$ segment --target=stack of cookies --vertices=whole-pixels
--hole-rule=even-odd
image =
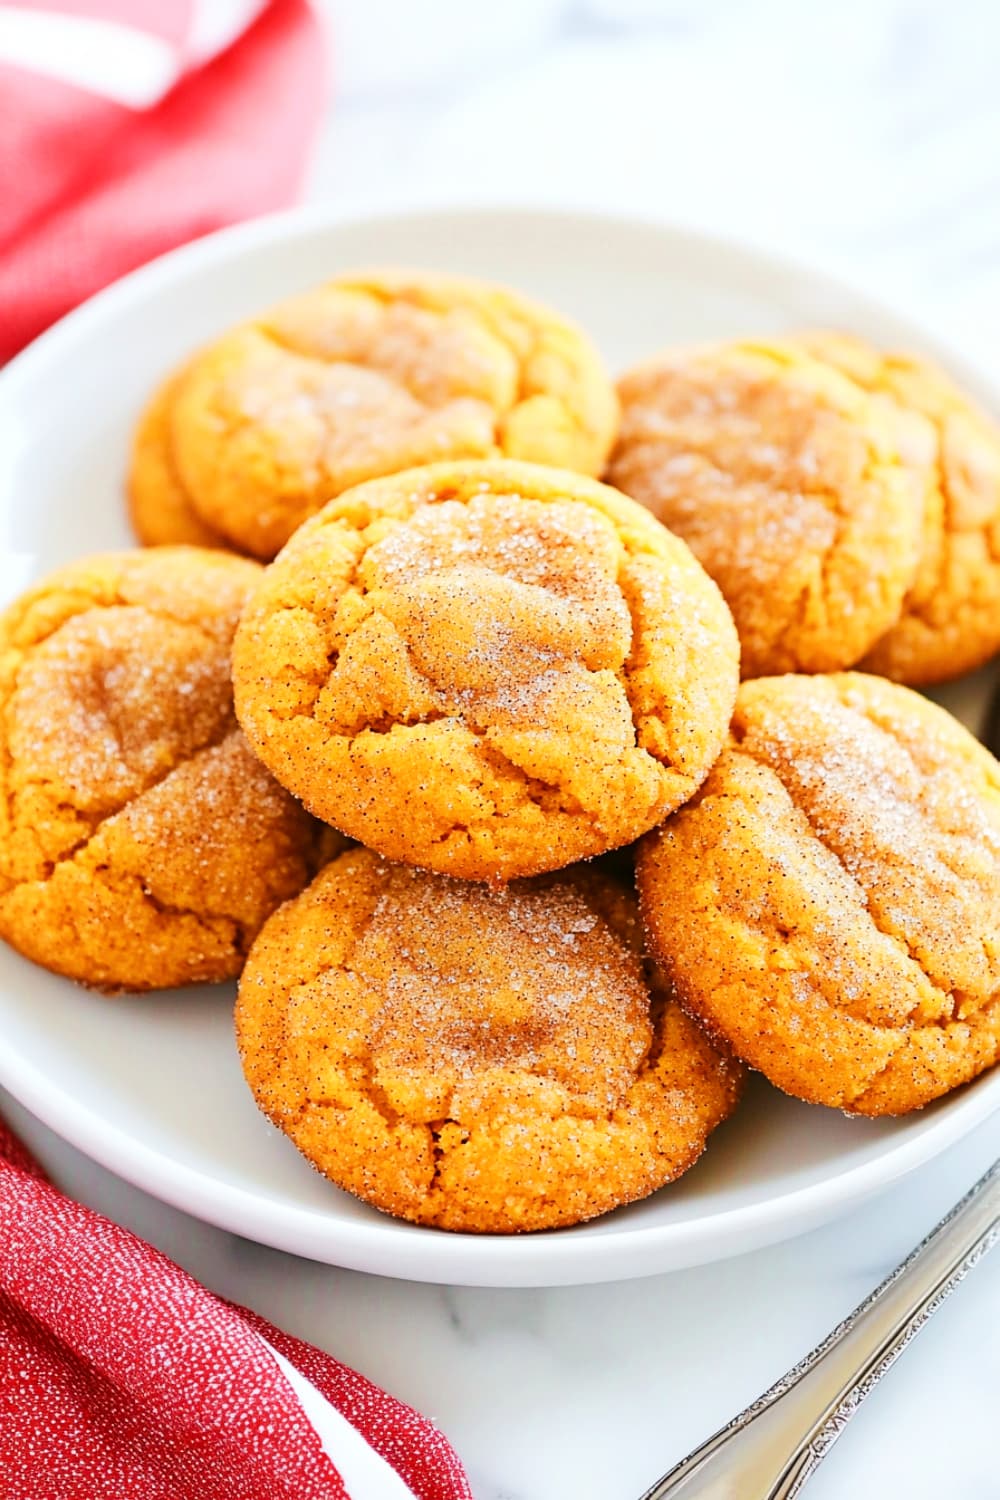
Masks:
[[[240,976],[235,1031],[257,1104],[331,1180],[391,1214],[446,1229],[503,1233],[573,1224],[653,1192],[688,1169],[738,1102],[746,1062],[795,1096],[861,1114],[905,1113],[967,1080],[1000,1058],[1000,766],[958,723],[906,687],[967,671],[1000,650],[1000,437],[939,372],[830,333],[672,352],[625,375],[617,395],[580,330],[509,291],[427,274],[352,276],[288,301],[194,355],[154,396],[137,430],[129,488],[134,526],[149,550],[88,559],[39,583],[0,618],[0,935],[35,961],[86,984],[130,992]]]

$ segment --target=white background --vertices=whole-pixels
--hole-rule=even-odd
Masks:
[[[993,0],[658,0],[329,0],[335,93],[309,177],[308,197],[345,208],[427,201],[505,200],[583,205],[680,220],[826,261],[906,306],[1000,375],[1000,5]],[[440,1421],[466,1462],[478,1500],[635,1500],[645,1485],[793,1363],[876,1283],[1000,1152],[1000,1122],[994,1122],[914,1178],[838,1224],[786,1245],[704,1269],[620,1285],[545,1291],[453,1290],[393,1282],[309,1264],[247,1243],[164,1208],[85,1161],[4,1098],[2,1106],[66,1188],[154,1241],[211,1286],[334,1353]],[[994,1500],[1000,1493],[995,1437],[1000,1371],[1000,1254],[973,1273],[870,1400],[808,1489],[814,1499]]]

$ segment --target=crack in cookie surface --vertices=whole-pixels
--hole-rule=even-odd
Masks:
[[[594,868],[493,888],[392,865],[361,849],[346,852],[264,926],[241,980],[236,1028],[247,1079],[260,1105],[311,1161],[337,1183],[389,1212],[444,1228],[506,1233],[573,1222],[650,1192],[687,1168],[738,1098],[742,1071],[717,1053],[700,1032],[662,993],[651,1006],[631,893]]]
[[[787,671],[828,671],[852,665],[897,618],[917,566],[924,493],[900,455],[896,413],[836,371],[789,345],[746,342],[665,354],[627,374],[619,384],[623,410],[621,434],[607,473],[610,481],[648,506],[665,524],[685,538],[729,600],[741,635],[744,677]]]
[[[628,842],[695,789],[721,743],[735,691],[737,643],[722,599],[684,546],[623,497],[579,476],[499,461],[435,466],[359,487],[332,503],[299,533],[265,577],[238,631],[234,655],[237,712],[256,749],[277,776],[319,815],[388,856],[474,878],[526,876]]]
[[[373,477],[446,458],[509,455],[597,474],[605,461],[617,424],[617,401],[596,354],[582,333],[553,314],[501,289],[451,278],[387,273],[377,278],[347,277],[288,301],[226,335],[196,357],[154,396],[137,434],[130,489],[140,535],[168,541],[171,527],[200,526],[202,542],[224,536],[230,545],[264,559],[272,557],[298,525],[332,496]]]
[[[870,1113],[898,1113],[918,1106],[988,1067],[1000,1053],[996,1000],[1000,987],[1000,767],[950,716],[901,688],[855,673],[826,679],[780,678],[743,684],[730,744],[694,801],[647,843],[639,864],[644,914],[658,953],[690,1007],[773,1081],[798,1096]]]
[[[251,753],[235,721],[229,663],[230,643],[240,608],[260,575],[258,565],[217,553],[182,548],[93,558],[71,566],[29,591],[0,621],[0,933],[29,958],[103,989],[152,988],[235,975],[242,963],[249,938],[278,901],[300,889],[318,861],[318,830]]]
[[[908,683],[923,684],[947,680],[981,665],[1000,649],[1000,431],[939,367],[917,355],[883,354],[853,336],[820,331],[797,334],[795,344],[844,373],[862,387],[890,398],[910,421],[906,456],[928,492],[922,546],[916,577],[905,598],[900,619],[863,659],[862,668]]]

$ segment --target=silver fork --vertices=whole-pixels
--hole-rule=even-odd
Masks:
[[[809,1478],[867,1395],[967,1272],[1000,1239],[1000,1159],[907,1258],[815,1350],[733,1420],[646,1491],[640,1500],[790,1500]]]
[[[640,1500],[791,1500],[810,1477],[870,1391],[967,1272],[1000,1239],[1000,1159],[938,1225],[876,1289],[803,1360],[760,1397],[646,1491]],[[1000,689],[990,705],[982,738],[995,755],[1000,756]]]

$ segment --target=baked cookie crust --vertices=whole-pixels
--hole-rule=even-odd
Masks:
[[[917,569],[924,525],[925,483],[908,459],[918,445],[929,452],[933,436],[920,417],[903,414],[893,402],[866,392],[840,372],[789,343],[746,341],[667,352],[627,373],[620,382],[621,433],[607,472],[608,481],[647,506],[661,522],[686,540],[728,600],[740,635],[743,677],[838,670],[855,664],[898,619]]]
[[[254,757],[235,721],[229,663],[231,641],[240,609],[260,578],[259,565],[218,552],[173,548],[94,557],[69,565],[36,585],[0,616],[0,936],[36,963],[100,989],[144,990],[226,978],[239,972],[252,936],[279,902],[296,893],[315,871],[326,836]]]
[[[489,283],[419,272],[387,271],[349,275],[287,301],[234,329],[196,355],[156,393],[139,429],[129,484],[133,515],[143,540],[190,540],[191,527],[203,528],[239,551],[268,561],[299,525],[331,498],[366,480],[445,458],[505,456],[599,474],[617,430],[617,400],[598,355],[582,331],[547,308]]]
[[[800,1098],[867,1115],[901,1114],[927,1103],[977,1075],[1000,1059],[1000,765],[951,715],[905,688],[863,673],[825,677],[786,676],[742,685],[729,743],[698,795],[643,843],[638,863],[638,886],[649,943],[691,1013],[780,1088]]]
[[[1000,650],[1000,431],[935,364],[918,356],[879,352],[861,340],[842,334],[814,332],[796,337],[810,354],[837,368],[867,390],[889,396],[905,412],[926,420],[932,432],[931,454],[915,453],[914,466],[925,475],[926,503],[923,542],[916,577],[905,598],[900,619],[860,662],[861,669],[914,685],[938,683],[979,667]]]
[[[717,1053],[702,1031],[661,990],[652,999],[644,972],[634,897],[605,874],[590,868],[498,889],[389,864],[367,850],[353,848],[328,865],[307,890],[270,918],[255,943],[240,984],[235,1021],[244,1070],[259,1105],[315,1166],[343,1188],[396,1216],[445,1229],[500,1234],[576,1223],[653,1192],[694,1164],[709,1134],[736,1106],[742,1079],[741,1066]]]
[[[253,747],[272,771],[312,812],[385,856],[470,879],[504,880],[541,873],[630,842],[690,796],[707,772],[725,738],[737,682],[737,641],[723,598],[683,543],[619,493],[575,474],[507,461],[434,465],[360,486],[333,501],[299,531],[269,570],[246,610],[233,648],[237,715]]]

